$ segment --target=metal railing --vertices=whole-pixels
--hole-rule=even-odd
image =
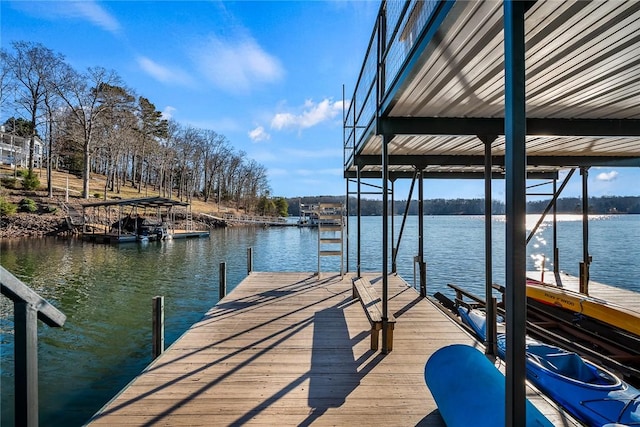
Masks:
[[[348,166],[352,163],[359,144],[367,132],[375,131],[372,126],[377,118],[379,106],[400,75],[405,65],[417,47],[439,6],[446,2],[442,0],[409,0],[405,1],[386,1],[382,2],[352,97],[344,114],[343,134],[344,142],[344,165]]]
[[[14,302],[15,348],[15,426],[38,426],[38,359],[37,320],[39,319],[49,326],[54,327],[62,327],[66,320],[66,316],[0,265],[0,292]]]

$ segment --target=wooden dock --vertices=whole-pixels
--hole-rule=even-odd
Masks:
[[[386,355],[370,350],[369,324],[360,304],[352,299],[351,277],[325,274],[321,281],[313,273],[259,273],[253,272],[238,287],[209,311],[163,354],[89,421],[96,425],[312,425],[330,425],[445,426],[424,380],[424,366],[430,355],[441,347],[457,342],[482,347],[427,299],[422,298],[398,276],[389,277],[389,306],[397,321],[394,333],[393,351]],[[577,425],[545,399],[529,390],[529,398],[557,425]],[[366,277],[380,290],[382,277],[373,274]]]

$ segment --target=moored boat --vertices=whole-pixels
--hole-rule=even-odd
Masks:
[[[527,378],[539,389],[562,406],[575,417],[589,426],[621,425],[626,426],[640,425],[640,390],[628,384],[609,371],[582,358],[577,354],[527,337],[526,344],[526,360]],[[486,320],[484,312],[478,309],[459,307],[458,311],[463,322],[472,328],[479,338],[484,339]],[[506,335],[498,334],[498,353],[501,358],[505,358],[506,348]]]

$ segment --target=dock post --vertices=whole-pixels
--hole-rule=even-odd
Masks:
[[[219,300],[223,299],[226,295],[226,262],[222,262],[220,263],[219,284]]]
[[[252,248],[250,247],[248,248],[247,249],[247,274],[250,274],[252,271],[253,262],[252,257]]]
[[[164,350],[164,296],[154,296],[152,302],[152,352],[153,352],[152,357],[154,359],[161,355]]]
[[[582,260],[579,264],[579,292],[585,295],[588,295],[589,267],[588,263],[582,262]]]
[[[38,311],[33,304],[24,301],[14,302],[15,330],[15,413],[16,425],[33,426],[38,426],[38,369],[37,350],[38,346],[37,327],[37,317]]]
[[[497,315],[497,297],[487,297],[486,300],[491,302],[491,306],[487,305],[487,310],[491,310],[491,313],[487,313],[486,334],[485,350],[485,354],[495,357],[497,356],[497,327],[496,323]]]

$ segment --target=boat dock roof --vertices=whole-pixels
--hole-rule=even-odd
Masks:
[[[152,424],[175,425],[238,425],[242,424],[275,425],[406,425],[445,426],[424,380],[424,366],[430,355],[443,346],[455,343],[481,346],[429,300],[421,297],[398,276],[389,276],[390,309],[397,319],[393,350],[387,355],[370,350],[369,323],[359,303],[352,299],[351,277],[327,274],[321,281],[314,273],[278,273],[254,272],[208,312],[91,420],[93,425]],[[577,425],[530,389],[529,396],[556,425]],[[380,290],[381,276],[368,273],[369,280]]]
[[[166,208],[176,206],[188,207],[191,204],[184,202],[161,197],[144,197],[146,198],[124,199],[118,199],[84,204],[83,208],[92,207],[121,206],[134,206],[142,208]]]

